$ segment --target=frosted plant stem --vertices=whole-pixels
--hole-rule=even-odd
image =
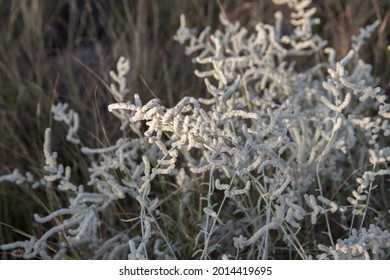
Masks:
[[[216,223],[216,221],[217,221],[222,208],[226,200],[227,196],[224,196],[223,200],[222,201],[218,210],[217,215],[214,219],[213,217],[213,222],[210,229],[208,236],[208,239],[210,239],[210,238],[213,233]],[[210,241],[207,241],[207,245],[209,242]]]
[[[317,163],[316,168],[316,174],[317,180],[319,187],[320,194],[323,198],[324,197],[323,192],[323,190],[321,182],[319,175],[319,166],[325,156],[329,151],[331,147],[335,140],[335,134],[337,130],[334,125],[331,136],[331,138],[324,150],[320,156],[320,158]],[[333,238],[332,238],[329,220],[328,215],[326,210],[325,213],[324,212],[328,233],[328,235],[331,245],[334,246]],[[337,120],[338,114],[339,113],[336,113],[335,120]],[[323,202],[322,203],[322,207],[325,208],[325,206]]]
[[[206,259],[208,254],[207,254],[209,239],[210,239],[211,231],[210,232],[208,231],[210,215],[206,215],[206,221],[204,231],[204,237],[205,241],[204,248],[202,254],[201,259]],[[212,187],[212,183],[213,179],[212,172],[210,171],[209,183],[209,187],[207,197],[207,208],[210,209],[212,205],[211,204]]]
[[[141,231],[143,239],[145,238],[145,230],[144,225],[145,225],[144,221],[145,213],[145,207],[143,206],[141,206],[141,213],[140,217],[141,225]],[[148,259],[147,251],[145,246],[144,244],[143,249],[145,258]]]
[[[349,230],[349,233],[347,234],[351,235],[352,231],[355,218],[356,215],[354,214],[352,214],[351,222]],[[354,207],[354,211],[356,207],[356,206],[357,205],[352,206]]]
[[[358,229],[362,229],[363,227],[364,222],[368,208],[369,202],[371,197],[371,193],[373,186],[373,182],[371,182],[370,185],[367,197],[366,205],[363,216],[361,222],[360,228]],[[374,173],[375,167],[376,169],[376,165],[375,163],[372,170]]]
[[[330,241],[332,245],[333,247],[334,245],[333,238],[332,238],[330,226],[328,215],[326,210],[324,214],[328,231],[328,236]],[[320,161],[317,163],[316,170],[317,181],[319,185],[320,194],[322,197],[324,196],[323,193],[322,185],[320,181],[319,174],[319,165]],[[323,202],[322,203],[323,208],[325,208],[325,206]]]
[[[229,189],[225,190],[225,196],[224,197],[219,207],[217,214],[215,218],[213,218],[213,222],[210,229],[208,236],[208,239],[206,243],[204,243],[208,245],[209,241],[210,238],[213,233],[216,223],[224,205],[226,200],[229,197],[226,194],[227,194],[231,186],[234,181],[234,179],[236,175],[234,175],[231,180],[231,183],[229,185]],[[205,248],[206,250],[206,247]]]
[[[265,260],[269,259],[268,258],[268,241],[269,231],[267,230],[265,234],[265,236],[263,240],[265,241],[265,245],[264,246],[262,259]],[[271,221],[271,211],[270,207],[267,207],[266,212],[267,210],[267,219],[266,217],[267,222],[265,223],[269,224]],[[265,204],[269,205],[270,203],[269,201]],[[270,200],[270,195],[269,198]]]
[[[287,232],[282,223],[280,227],[284,234],[292,245],[296,250],[303,260],[309,259],[308,258],[304,249],[299,241],[296,237],[297,236],[293,235],[295,240],[295,241],[291,239],[290,235],[287,233],[290,232],[290,233],[294,232],[287,226],[286,227],[288,231],[288,232]],[[272,208],[272,207],[271,203],[267,200],[266,199],[264,187],[259,183],[259,182],[255,181],[253,182],[256,182],[255,186],[258,186],[258,190],[260,194],[261,197],[265,203],[267,207],[267,209],[270,209],[270,213],[275,217],[277,216]],[[254,180],[256,179],[251,175],[250,174],[251,179]]]
[[[152,212],[148,207],[147,210],[149,214],[155,223],[155,224],[159,231],[161,235],[168,247],[168,248],[175,260],[177,260],[176,254],[175,253],[171,245],[171,244],[163,232],[161,228],[157,222],[155,221],[157,221]]]

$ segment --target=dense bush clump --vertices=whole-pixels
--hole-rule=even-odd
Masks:
[[[97,148],[86,147],[78,133],[79,115],[64,102],[52,105],[52,113],[55,120],[66,124],[69,129],[65,139],[77,146],[89,164],[86,182],[72,181],[73,168],[60,163],[57,153],[52,151],[52,129],[47,127],[44,139],[45,177],[37,179],[31,174],[18,171],[0,177],[0,181],[8,181],[37,188],[50,188],[64,193],[67,199],[53,213],[34,215],[34,219],[46,229],[41,236],[0,246],[2,250],[22,249],[24,258],[62,259],[72,257],[99,259],[310,259],[384,259],[390,256],[390,248],[388,191],[390,170],[390,106],[377,80],[371,74],[372,66],[359,59],[359,49],[380,22],[374,22],[352,38],[351,51],[340,61],[336,61],[336,52],[312,29],[319,22],[309,0],[273,0],[276,5],[286,4],[291,10],[290,21],[291,34],[286,34],[283,13],[276,12],[274,25],[258,23],[252,32],[221,14],[220,19],[223,29],[212,32],[210,27],[200,32],[188,28],[184,15],[174,40],[186,45],[185,53],[192,56],[199,69],[194,74],[204,81],[208,94],[203,98],[185,97],[172,108],[167,108],[156,98],[144,104],[138,94],[129,97],[125,76],[130,69],[130,61],[120,57],[116,71],[109,72],[113,81],[110,90],[116,102],[107,107],[121,124],[122,135],[113,145]]]

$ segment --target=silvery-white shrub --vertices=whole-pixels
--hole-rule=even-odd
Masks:
[[[292,34],[283,33],[285,21],[282,12],[275,12],[275,25],[258,23],[252,33],[237,22],[231,22],[221,13],[220,18],[222,29],[214,32],[208,27],[199,33],[187,26],[184,14],[180,19],[180,26],[174,39],[185,46],[185,53],[194,57],[193,61],[198,67],[194,74],[204,81],[207,92],[203,98],[185,97],[172,108],[163,107],[157,98],[143,104],[137,93],[130,97],[126,84],[126,75],[130,69],[130,62],[124,58],[119,59],[116,71],[109,72],[113,82],[110,89],[116,103],[108,105],[108,110],[118,118],[123,135],[114,145],[100,148],[85,147],[78,135],[78,115],[66,104],[56,103],[52,108],[54,119],[68,126],[67,140],[78,146],[90,163],[87,185],[79,185],[72,181],[71,168],[58,162],[57,154],[51,150],[51,128],[46,129],[44,147],[46,176],[36,180],[31,173],[22,174],[16,169],[12,174],[0,176],[0,181],[9,181],[34,187],[55,188],[68,194],[68,204],[45,216],[34,215],[35,222],[61,221],[35,239],[0,245],[2,250],[23,249],[25,258],[61,259],[69,248],[81,245],[88,246],[93,258],[163,259],[179,258],[185,245],[170,239],[163,229],[159,207],[164,199],[150,194],[158,187],[160,178],[173,182],[179,187],[183,202],[187,204],[196,193],[196,180],[203,180],[200,185],[206,189],[207,195],[196,198],[205,202],[198,220],[200,230],[194,238],[193,258],[262,259],[284,257],[291,252],[303,259],[352,259],[389,258],[388,207],[376,199],[381,191],[387,191],[390,155],[390,106],[377,80],[371,74],[372,66],[359,59],[360,47],[380,23],[374,22],[352,38],[351,51],[336,62],[336,51],[312,29],[319,22],[309,0],[273,0],[276,5],[284,4],[291,8],[290,22]],[[137,200],[139,212],[138,231],[108,229],[103,240],[98,233],[102,221],[100,217],[115,201],[129,198]],[[49,242],[61,234],[65,239],[54,253],[49,250]]]

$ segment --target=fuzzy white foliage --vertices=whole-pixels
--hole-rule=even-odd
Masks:
[[[45,177],[37,180],[29,173],[22,175],[17,169],[11,174],[1,176],[0,180],[45,187],[56,186],[58,190],[67,194],[69,203],[44,217],[34,215],[36,222],[45,223],[61,220],[59,224],[51,227],[39,238],[0,246],[3,251],[22,247],[26,258],[60,258],[69,246],[88,245],[93,258],[164,259],[178,258],[177,251],[189,248],[168,238],[159,208],[167,197],[157,197],[161,192],[161,183],[176,187],[175,194],[181,195],[181,208],[177,210],[182,217],[186,207],[200,191],[198,187],[208,186],[207,195],[197,198],[203,203],[198,214],[200,231],[194,239],[195,255],[200,252],[205,260],[217,246],[212,246],[213,240],[225,240],[220,258],[246,258],[266,258],[270,252],[269,243],[285,242],[304,259],[310,258],[306,251],[307,235],[300,233],[301,229],[318,225],[325,230],[331,230],[326,217],[331,214],[342,225],[346,216],[362,216],[360,225],[351,224],[351,235],[331,246],[332,239],[321,238],[327,245],[319,245],[319,258],[383,258],[389,248],[387,231],[373,226],[367,231],[363,228],[364,219],[371,221],[377,216],[369,210],[371,192],[376,191],[373,185],[390,174],[389,122],[390,106],[377,81],[371,74],[371,66],[360,60],[358,52],[362,44],[379,24],[370,25],[353,38],[352,50],[340,61],[335,61],[336,53],[319,35],[312,32],[314,25],[319,23],[310,0],[273,0],[276,5],[287,4],[291,9],[292,34],[282,34],[283,15],[280,11],[275,14],[275,25],[258,23],[252,34],[238,22],[232,23],[224,15],[219,18],[223,29],[213,32],[209,26],[199,33],[187,27],[184,15],[180,16],[180,26],[174,39],[182,44],[186,44],[185,53],[194,56],[193,62],[201,67],[194,74],[204,81],[209,98],[185,97],[171,108],[164,107],[156,98],[143,104],[137,94],[127,99],[126,75],[130,68],[130,62],[124,58],[119,58],[116,69],[109,73],[114,82],[110,88],[116,103],[108,104],[108,110],[118,118],[124,135],[113,144],[94,148],[85,146],[78,135],[79,116],[65,104],[58,103],[51,108],[55,119],[68,125],[67,140],[78,145],[89,162],[87,186],[72,184],[72,169],[57,162],[57,154],[52,152],[50,128],[46,130],[43,153],[45,158]],[[101,240],[98,232],[102,221],[100,216],[118,200],[132,199],[139,209],[137,232],[108,230],[106,240]],[[57,253],[50,253],[48,243],[60,234],[67,240],[59,242]],[[356,180],[348,180],[357,169]],[[321,61],[319,53],[325,53],[326,59]],[[239,212],[245,217],[235,220]],[[220,214],[226,208],[229,214]],[[375,113],[367,117],[367,111]],[[269,234],[276,230],[281,234]]]
[[[66,137],[66,140],[75,144],[81,144],[78,136],[77,133],[79,126],[79,118],[78,113],[74,112],[74,110],[73,109],[69,109],[69,105],[66,103],[58,103],[54,105],[53,105],[51,109],[51,111],[53,115],[54,120],[61,122],[64,122],[68,127],[68,133]]]
[[[323,245],[318,246],[320,250],[326,252],[317,256],[320,259],[349,260],[358,260],[381,259],[388,259],[390,246],[390,234],[388,230],[383,230],[377,226],[371,225],[369,229],[363,228],[360,230],[353,229],[351,236],[345,239],[337,241],[335,247],[327,247]]]
[[[351,39],[352,39],[352,49],[356,52],[358,52],[363,44],[364,44],[366,40],[370,38],[375,30],[380,24],[380,21],[378,20],[373,23],[363,28],[360,28],[360,33],[357,35],[353,35]]]
[[[126,99],[125,98],[128,91],[126,83],[126,75],[130,69],[130,62],[129,60],[124,58],[125,57],[120,57],[117,63],[117,72],[113,71],[108,72],[115,83],[112,83],[110,86],[111,92],[114,97],[117,101],[117,102],[121,102]]]

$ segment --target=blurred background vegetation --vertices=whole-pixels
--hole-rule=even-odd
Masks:
[[[115,68],[115,64],[120,55],[131,59],[131,68],[128,81],[130,93],[139,93],[142,99],[147,100],[157,96],[165,106],[173,106],[183,95],[200,96],[205,93],[202,82],[193,75],[195,69],[190,58],[185,56],[183,47],[172,39],[179,25],[180,14],[186,14],[188,25],[200,30],[210,25],[215,29],[221,27],[217,16],[223,11],[231,21],[238,21],[252,31],[258,21],[274,23],[273,13],[281,7],[273,5],[271,0],[236,1],[232,0],[130,0],[114,1],[92,0],[0,0],[0,176],[9,173],[16,167],[22,172],[30,170],[38,177],[42,175],[43,158],[42,151],[44,128],[51,126],[50,105],[55,102],[69,102],[71,106],[80,116],[80,133],[83,141],[92,147],[101,146],[106,131],[108,143],[119,135],[119,125],[107,111],[107,105],[114,101],[101,80],[109,82],[108,71]],[[338,58],[345,56],[349,49],[351,35],[358,34],[360,28],[377,20],[381,21],[379,28],[361,51],[361,56],[373,65],[373,73],[380,78],[382,87],[389,89],[390,73],[390,53],[386,48],[390,43],[390,0],[317,0],[312,2],[317,8],[321,23],[315,30],[337,50]],[[26,233],[39,235],[43,232],[39,225],[31,225],[33,213],[55,209],[58,201],[65,198],[51,190],[31,190],[9,184],[0,183],[0,244],[26,239],[20,236]],[[87,164],[79,152],[61,136],[53,137],[53,150],[59,151],[60,161],[73,167],[74,180],[83,185],[87,171]],[[65,129],[57,126],[53,128],[55,134],[64,135]]]

